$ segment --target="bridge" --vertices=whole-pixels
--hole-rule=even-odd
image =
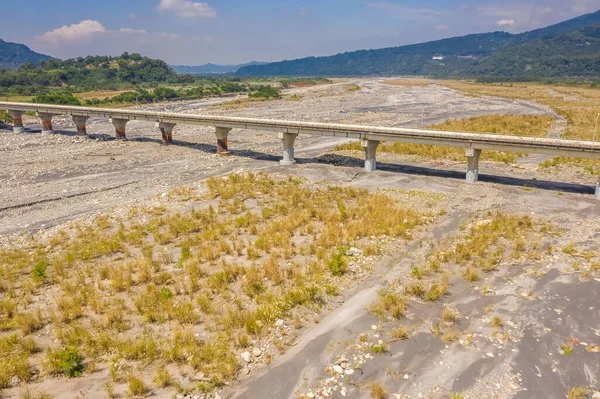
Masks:
[[[91,117],[109,117],[115,129],[116,140],[126,140],[126,125],[128,121],[135,120],[155,122],[162,135],[162,144],[169,145],[172,141],[173,128],[178,124],[214,126],[217,143],[217,153],[224,156],[230,154],[228,150],[228,134],[233,129],[248,129],[274,132],[278,134],[283,146],[282,165],[294,165],[294,141],[299,134],[348,138],[360,140],[365,150],[365,171],[370,172],[376,170],[376,149],[381,142],[398,142],[445,146],[464,148],[467,159],[466,181],[471,184],[478,181],[480,153],[484,150],[530,153],[538,153],[567,157],[600,159],[600,144],[595,142],[557,139],[521,137],[491,134],[480,134],[413,129],[324,123],[290,121],[233,117],[123,109],[113,109],[25,103],[0,102],[0,109],[6,109],[14,122],[13,129],[14,133],[24,133],[22,116],[26,112],[35,112],[42,122],[42,134],[53,134],[52,117],[62,115],[70,115],[77,126],[77,135],[87,137],[86,122]],[[600,181],[596,187],[596,198],[600,200]]]

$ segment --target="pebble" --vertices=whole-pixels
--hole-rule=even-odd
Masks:
[[[241,354],[241,358],[247,363],[250,363],[252,359],[252,354],[251,356],[250,352],[244,352]]]
[[[333,367],[334,371],[338,373],[339,374],[343,374],[344,372],[343,368],[342,367],[338,365],[334,365]]]
[[[486,353],[486,356],[490,358],[494,358],[494,354],[490,352],[491,353]]]
[[[258,357],[261,356],[262,352],[259,348],[254,348],[252,352],[252,354],[254,357]]]

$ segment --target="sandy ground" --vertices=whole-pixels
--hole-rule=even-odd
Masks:
[[[392,326],[365,312],[383,285],[410,272],[411,263],[420,255],[420,242],[453,235],[470,215],[496,209],[548,218],[569,229],[570,240],[593,250],[600,235],[600,203],[592,198],[594,178],[572,174],[548,175],[536,170],[537,157],[526,158],[517,165],[483,164],[480,184],[466,185],[463,163],[415,161],[396,156],[380,156],[377,173],[364,174],[361,160],[342,154],[322,155],[344,140],[301,136],[296,140],[296,167],[280,167],[281,144],[274,133],[234,130],[230,135],[231,157],[216,157],[215,135],[210,127],[176,126],[173,146],[160,146],[160,134],[153,124],[135,121],[128,124],[128,142],[114,142],[112,125],[105,119],[91,120],[87,129],[94,139],[76,138],[71,120],[57,116],[54,123],[57,135],[41,137],[39,125],[29,124],[24,135],[0,130],[0,234],[5,242],[20,233],[46,229],[77,218],[138,204],[171,188],[239,170],[287,173],[311,180],[327,180],[340,185],[373,189],[422,190],[449,196],[447,216],[409,249],[389,253],[366,281],[346,293],[338,306],[324,311],[318,324],[305,326],[295,346],[264,369],[254,372],[219,394],[224,398],[292,398],[317,391],[331,377],[324,368],[340,358],[354,355],[344,342],[353,342],[360,332],[375,340]],[[569,388],[579,385],[600,390],[600,354],[587,352],[583,344],[600,344],[599,276],[583,282],[569,270],[569,261],[559,257],[547,264],[540,275],[524,274],[527,265],[484,276],[484,281],[468,284],[459,278],[453,281],[448,303],[456,306],[465,317],[461,328],[475,333],[475,346],[446,345],[423,329],[409,341],[389,343],[389,352],[367,362],[347,380],[346,397],[369,398],[371,393],[363,387],[371,381],[380,381],[387,387],[392,398],[447,398],[451,392],[463,392],[467,398],[564,398]],[[541,115],[554,114],[542,105],[501,99],[469,97],[440,86],[414,87],[384,85],[380,80],[358,80],[361,91],[349,91],[344,84],[290,90],[302,96],[301,101],[272,101],[244,107],[214,107],[215,100],[155,105],[142,108],[255,117],[413,127],[476,115],[513,113]],[[43,385],[62,399],[87,388],[90,397],[103,397],[101,378],[57,381]],[[483,308],[491,304],[507,323],[512,339],[504,342],[492,337]],[[411,308],[411,320],[425,325],[445,304],[417,305]],[[560,344],[572,336],[578,343],[575,354],[569,357],[558,354]],[[481,295],[482,284],[492,285],[494,294]],[[9,397],[17,397],[18,389],[7,390]],[[155,397],[172,397],[174,392],[163,392]],[[532,298],[523,299],[523,292],[531,293]],[[339,390],[329,396],[341,397]]]

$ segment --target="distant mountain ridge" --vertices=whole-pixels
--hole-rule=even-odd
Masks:
[[[323,57],[311,57],[256,66],[241,67],[235,74],[239,76],[296,76],[407,75],[455,76],[548,77],[600,77],[600,11],[543,28],[519,34],[500,32],[467,35],[418,44],[372,50],[361,50]]]
[[[0,39],[0,68],[15,69],[25,63],[31,63],[38,67],[40,62],[40,61],[54,58],[47,55],[35,52],[25,45],[16,43],[8,42]]]
[[[200,75],[207,74],[222,74],[233,73],[237,72],[240,68],[248,66],[255,66],[264,65],[267,63],[263,62],[252,61],[248,63],[235,65],[219,65],[210,63],[198,66],[172,65],[171,66],[177,73],[188,74]]]

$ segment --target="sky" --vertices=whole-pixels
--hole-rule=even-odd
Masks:
[[[118,55],[125,51],[165,60],[170,64],[197,65],[206,63],[233,64],[255,61],[277,61],[311,56],[330,55],[346,51],[397,46],[468,34],[502,30],[517,33],[545,26],[600,9],[600,0],[291,0],[285,1],[267,0],[20,0],[0,0],[0,5],[9,1],[18,18],[4,18],[0,27],[0,39],[26,44],[35,51],[61,58],[94,55]]]

